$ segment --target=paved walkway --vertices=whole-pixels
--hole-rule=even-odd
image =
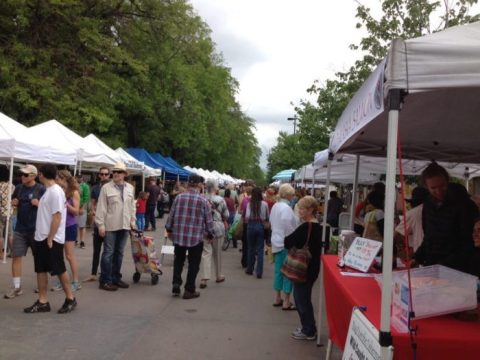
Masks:
[[[224,270],[226,282],[219,284],[211,281],[198,299],[186,300],[171,297],[172,256],[165,256],[162,276],[157,286],[151,286],[149,275],[144,275],[138,284],[132,284],[134,267],[129,244],[126,245],[123,267],[124,279],[131,284],[129,289],[109,292],[98,290],[98,283],[88,283],[76,294],[79,305],[72,314],[62,315],[55,313],[64,301],[63,292],[48,293],[53,312],[42,314],[24,314],[23,309],[35,301],[36,276],[33,271],[33,259],[30,254],[24,260],[24,275],[22,281],[24,295],[10,300],[0,299],[0,360],[27,359],[172,359],[244,360],[253,359],[324,359],[326,346],[316,348],[316,343],[290,339],[290,332],[299,325],[298,314],[294,311],[285,311],[272,307],[273,298],[272,281],[274,267],[266,262],[263,279],[245,275],[240,266],[240,254],[237,249],[229,248],[223,255]],[[75,251],[80,267],[80,277],[85,278],[90,272],[92,250],[90,233],[87,233],[87,249]],[[0,264],[0,285],[3,292],[10,282],[10,259],[7,264]],[[163,224],[159,222],[155,239],[159,250],[161,241],[160,230]],[[314,291],[314,305],[318,303],[318,281]],[[341,359],[340,352],[335,350],[331,359]],[[326,329],[323,329],[322,343],[326,344]]]

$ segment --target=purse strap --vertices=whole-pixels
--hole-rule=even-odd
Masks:
[[[303,248],[307,249],[308,248],[308,244],[310,240],[312,227],[312,222],[309,221],[308,224],[308,233],[307,238],[305,244]]]

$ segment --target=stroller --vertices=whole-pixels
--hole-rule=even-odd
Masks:
[[[160,269],[159,259],[156,253],[154,241],[153,237],[145,236],[142,231],[132,230],[130,234],[131,246],[132,254],[136,270],[133,276],[133,282],[138,284],[142,273],[151,273],[151,284],[156,285],[159,279],[159,275],[163,275]]]

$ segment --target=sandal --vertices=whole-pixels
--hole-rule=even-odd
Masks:
[[[292,304],[291,304],[287,307],[282,307],[282,310],[285,311],[291,311],[296,310],[296,307]]]
[[[206,280],[201,280],[200,286],[198,286],[202,289],[206,288],[207,286]]]
[[[276,302],[272,304],[272,306],[277,307],[279,307],[283,305],[283,299],[282,299],[278,302]]]
[[[216,283],[220,283],[225,281],[225,277],[222,276],[222,277],[216,279]]]

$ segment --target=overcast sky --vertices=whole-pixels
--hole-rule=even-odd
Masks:
[[[263,153],[261,166],[266,169],[266,155],[271,147],[275,145],[278,132],[282,130],[293,133],[293,122],[286,120],[294,115],[294,105],[298,105],[301,99],[308,99],[314,101],[305,90],[317,80],[324,81],[333,77],[335,72],[348,69],[360,55],[348,48],[350,44],[359,42],[363,33],[355,28],[356,21],[355,16],[357,3],[351,0],[191,0],[192,5],[212,30],[212,37],[217,46],[217,52],[222,53],[226,64],[240,84],[240,89],[237,98],[244,112],[256,121],[256,136]],[[361,3],[376,5],[378,0],[366,0]]]

